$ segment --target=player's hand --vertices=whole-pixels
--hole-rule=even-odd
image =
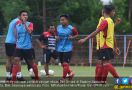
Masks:
[[[59,36],[55,36],[55,38],[57,41],[60,40]]]
[[[44,49],[48,48],[47,47],[46,45],[41,45],[40,47]]]
[[[87,40],[85,39],[80,39],[79,41],[78,39],[78,44],[82,44]]]
[[[116,55],[120,55],[120,53],[121,53],[119,48],[114,48],[114,51]]]
[[[69,36],[68,38],[69,40],[73,40],[73,36]]]
[[[26,22],[26,18],[24,17],[22,17],[22,23],[25,24]]]
[[[122,20],[120,19],[122,18],[117,18],[115,21],[116,26],[117,25],[120,24]]]

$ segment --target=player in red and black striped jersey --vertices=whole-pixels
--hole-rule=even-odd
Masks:
[[[46,74],[46,76],[50,77],[49,76],[49,71],[48,73],[49,69],[49,63],[52,56],[56,61],[58,59],[58,55],[56,50],[56,46],[55,31],[55,26],[51,25],[50,27],[49,25],[49,28],[47,32],[43,32],[37,40],[38,43],[41,48],[43,48],[44,60],[45,64],[44,67]]]

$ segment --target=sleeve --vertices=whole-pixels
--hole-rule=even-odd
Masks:
[[[10,23],[9,28],[14,28],[12,29],[16,30],[16,25],[23,23],[19,20],[15,21],[17,22]]]
[[[28,27],[32,32],[33,30],[33,23],[30,22],[29,26]]]
[[[108,22],[105,20],[103,20],[100,24],[98,28],[101,32],[102,31],[106,30],[106,29],[108,26]]]
[[[74,26],[72,30],[73,34],[74,35],[78,35],[78,33],[75,27]]]

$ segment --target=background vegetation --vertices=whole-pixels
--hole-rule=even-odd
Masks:
[[[34,24],[34,28],[35,28],[34,34],[39,34],[45,30],[46,30],[46,26],[50,25],[52,23],[56,25],[59,24],[59,20],[58,18],[60,14],[64,14],[65,13],[70,15],[70,22],[75,26],[76,26],[80,34],[88,34],[94,30],[95,30],[96,26],[98,22],[102,7],[103,7],[102,2],[99,0],[0,0],[0,33],[1,35],[6,34],[8,27],[9,22],[14,18],[17,17],[19,11],[24,9],[28,10],[30,14],[29,19],[30,22],[31,20]],[[116,33],[119,34],[131,34],[132,32],[132,26],[131,28],[132,22],[132,0],[113,0],[112,4],[114,4],[116,8],[117,14],[116,12],[116,17],[120,17],[122,19],[122,23],[116,28]]]

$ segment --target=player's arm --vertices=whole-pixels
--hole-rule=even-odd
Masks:
[[[16,25],[14,27],[14,34],[16,40],[17,38],[17,36]]]
[[[117,45],[117,42],[115,34],[114,36],[114,51],[118,56],[120,53],[120,51]],[[115,21],[115,23],[114,27],[115,27],[119,24],[121,23],[121,19],[119,18],[118,17]]]
[[[115,27],[119,24],[121,23],[121,19],[119,18],[118,17],[115,21],[114,27]],[[117,48],[117,43],[115,33],[114,36],[114,47]]]
[[[58,42],[60,39],[60,37],[58,35],[57,28],[55,31],[55,38]]]
[[[31,34],[33,30],[33,23],[30,23],[28,27],[25,22],[24,24],[25,28],[27,31],[27,32]]]
[[[24,24],[25,28],[27,31],[27,32],[31,34],[33,30],[33,23],[30,22],[30,23],[27,27],[26,22],[27,22],[25,17],[24,19],[23,17],[22,22]]]
[[[93,37],[99,33],[100,31],[101,30],[97,29],[89,35],[84,38],[79,40],[78,43],[81,44],[85,42],[87,40]]]
[[[114,48],[117,48],[117,42],[115,34],[114,37]]]
[[[14,29],[14,36],[17,41],[17,39],[18,38],[16,26],[19,22],[20,24],[20,21],[16,21],[18,22],[15,22],[13,27]]]
[[[117,44],[116,36],[114,34],[114,50],[115,54],[119,55],[120,53],[120,51]]]
[[[73,27],[72,31],[73,35],[68,37],[70,38],[68,39],[72,39],[70,40],[77,38],[78,37],[78,33],[75,27]]]
[[[37,39],[36,40],[36,41],[38,44],[40,48],[46,48],[47,46],[43,44],[42,39],[43,41],[44,36],[43,38],[43,35],[39,35],[41,36]]]
[[[119,24],[121,23],[121,19],[119,18],[118,17],[115,21],[115,27]]]
[[[103,20],[97,29],[89,35],[84,38],[79,40],[78,43],[81,44],[83,43],[87,40],[94,37],[95,36],[101,31],[106,30],[106,29],[108,26],[108,24],[106,20]]]

